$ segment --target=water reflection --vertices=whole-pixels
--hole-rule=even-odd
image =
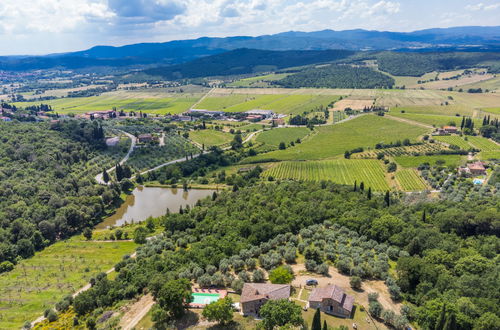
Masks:
[[[187,205],[194,206],[197,201],[213,194],[214,190],[202,190],[192,189],[186,192],[182,189],[172,188],[161,188],[145,187],[139,186],[126,199],[124,203],[116,210],[115,214],[105,219],[103,222],[96,226],[99,229],[107,228],[109,226],[119,226],[125,223],[140,222],[145,220],[149,217],[157,217],[165,214],[168,208],[172,212],[178,212],[180,207],[184,207]]]

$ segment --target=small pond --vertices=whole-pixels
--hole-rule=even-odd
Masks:
[[[102,229],[112,226],[120,226],[126,223],[135,223],[144,221],[150,217],[158,217],[164,215],[168,209],[173,213],[178,212],[181,205],[183,208],[187,205],[194,206],[197,201],[213,194],[214,190],[191,189],[187,191],[175,188],[166,188],[144,187],[141,186],[134,189],[133,193],[128,195],[124,203],[116,210],[115,214],[107,218],[95,228]]]

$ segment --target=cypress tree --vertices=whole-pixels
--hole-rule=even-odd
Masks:
[[[328,326],[326,320],[324,320],[323,326],[323,330],[328,330]]]
[[[465,124],[465,116],[463,116],[461,124],[461,128],[463,131]]]
[[[312,323],[311,330],[321,330],[321,316],[320,309],[318,308],[315,313],[313,319]]]
[[[354,184],[353,191],[356,192],[357,190],[357,181],[355,181]]]
[[[426,210],[424,210],[422,216],[422,222],[424,222],[425,224],[426,220]]]
[[[436,322],[435,329],[436,330],[441,330],[445,327],[444,326],[446,319],[446,304],[443,304],[440,314]]]
[[[386,193],[384,199],[387,207],[391,206],[390,205],[390,195],[389,191],[386,191]]]
[[[109,175],[106,170],[105,168],[103,171],[103,181],[106,183],[108,183],[110,179]]]
[[[123,178],[123,170],[120,164],[117,164],[115,169],[117,181],[121,181]]]
[[[364,186],[364,182],[361,182],[359,187],[361,192],[363,192],[365,187]]]
[[[371,200],[372,196],[372,191],[370,186],[368,189],[368,192],[367,196],[368,200]]]
[[[453,330],[457,329],[456,318],[456,317],[455,313],[451,312],[449,313],[448,313],[445,325],[444,324],[444,329],[447,330]]]

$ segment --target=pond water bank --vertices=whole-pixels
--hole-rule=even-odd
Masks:
[[[169,188],[147,187],[140,186],[135,188],[131,194],[127,196],[124,203],[117,209],[115,213],[96,226],[96,229],[103,229],[113,226],[120,226],[126,223],[136,223],[144,221],[150,217],[158,217],[164,215],[168,209],[174,213],[178,212],[182,205],[183,209],[186,205],[194,206],[197,201],[213,194],[215,190],[209,189],[191,189],[187,191],[177,188]]]

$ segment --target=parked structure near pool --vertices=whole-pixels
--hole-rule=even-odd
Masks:
[[[269,300],[288,299],[290,296],[290,285],[282,284],[247,283],[245,283],[243,287],[240,301],[242,314],[245,315],[259,316],[260,308]]]

